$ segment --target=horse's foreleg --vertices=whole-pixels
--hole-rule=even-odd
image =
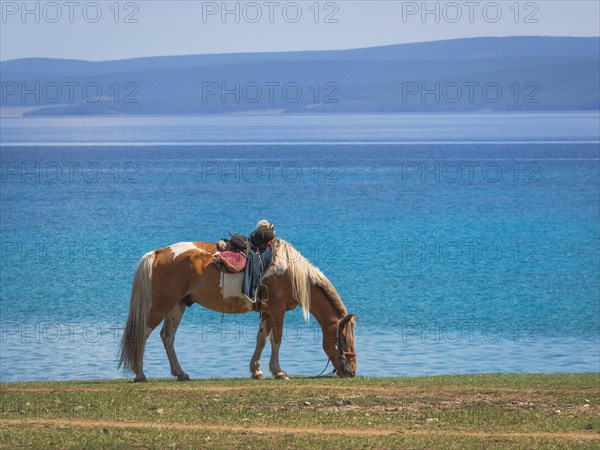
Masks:
[[[189,376],[182,369],[178,361],[174,348],[174,341],[176,332],[186,308],[184,303],[180,301],[165,317],[163,326],[160,334],[169,360],[172,375],[177,377],[177,381],[185,381],[190,380]]]
[[[288,375],[281,368],[279,362],[279,351],[282,339],[284,314],[276,316],[271,323],[271,355],[269,367],[275,379],[289,379]]]
[[[268,314],[264,313],[261,316],[257,337],[256,347],[250,363],[250,367],[251,377],[255,379],[264,379],[264,373],[260,368],[262,352],[265,346],[271,332],[271,327],[268,318]]]

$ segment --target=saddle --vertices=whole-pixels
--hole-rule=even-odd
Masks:
[[[229,273],[238,273],[244,271],[250,249],[250,245],[248,240],[244,235],[230,233],[231,239],[221,239],[217,245],[218,252],[213,255],[216,265],[222,270]]]
[[[217,245],[218,250],[213,256],[214,262],[217,267],[224,272],[231,273],[237,273],[244,272],[244,276],[242,282],[242,292],[247,299],[252,302],[256,302],[268,294],[258,292],[261,287],[266,289],[261,283],[262,277],[266,270],[271,264],[273,258],[273,254],[271,246],[272,238],[267,242],[251,238],[256,237],[252,235],[250,240],[242,235],[230,233],[232,239],[221,239]]]
[[[244,271],[247,262],[247,258],[242,253],[235,251],[226,251],[221,252],[214,254],[215,262],[219,267],[219,268],[229,273],[238,273]]]

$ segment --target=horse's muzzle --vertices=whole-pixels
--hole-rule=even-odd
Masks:
[[[355,377],[355,372],[353,371],[349,371],[343,370],[345,371],[336,371],[337,376],[341,378],[350,378]]]

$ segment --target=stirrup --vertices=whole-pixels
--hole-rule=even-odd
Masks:
[[[254,310],[259,311],[261,304],[268,302],[268,289],[266,285],[260,284],[257,288],[255,292],[255,299],[252,299],[245,294],[243,294],[245,298],[249,301],[254,304]]]

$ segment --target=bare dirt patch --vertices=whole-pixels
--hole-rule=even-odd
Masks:
[[[409,429],[383,430],[371,428],[360,429],[352,428],[290,427],[274,426],[270,427],[262,426],[240,426],[191,424],[139,421],[127,422],[108,420],[89,420],[79,419],[75,420],[53,419],[1,419],[0,426],[21,425],[67,427],[100,428],[141,428],[168,429],[186,431],[211,431],[252,432],[282,434],[338,434],[358,436],[370,435],[375,436],[402,434],[435,434],[453,436],[461,436],[511,438],[551,438],[565,440],[600,440],[600,433],[587,432],[503,432],[468,431],[433,429]]]

